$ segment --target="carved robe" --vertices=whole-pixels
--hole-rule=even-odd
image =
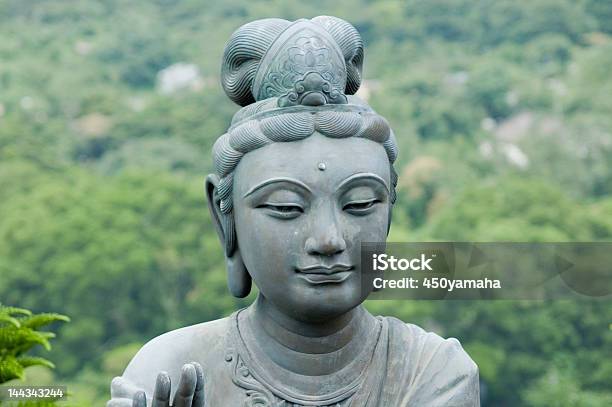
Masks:
[[[111,386],[112,399],[108,406],[128,406],[129,393],[139,389],[145,390],[148,400],[151,396],[157,373],[162,370],[169,372],[175,390],[182,364],[197,360],[203,365],[205,373],[206,407],[300,407],[304,406],[335,407],[388,407],[395,406],[470,407],[479,406],[478,369],[455,338],[447,339],[391,317],[378,317],[379,324],[373,340],[375,344],[365,367],[353,381],[338,388],[334,383],[342,383],[342,371],[320,378],[320,389],[315,395],[303,394],[285,383],[290,373],[280,368],[273,369],[250,351],[243,339],[238,322],[239,311],[227,318],[184,328],[164,334],[145,345],[132,361],[121,378],[116,378]]]

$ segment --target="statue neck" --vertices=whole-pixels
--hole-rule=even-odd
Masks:
[[[261,354],[283,368],[298,374],[314,376],[330,374],[340,370],[351,362],[362,352],[370,350],[375,344],[376,329],[378,321],[360,305],[344,314],[324,321],[304,321],[298,320],[284,313],[260,294],[256,301],[246,312],[241,322],[245,329],[247,336],[254,340],[249,341],[254,351]]]

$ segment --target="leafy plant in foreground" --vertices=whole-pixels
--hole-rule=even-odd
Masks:
[[[54,369],[54,364],[45,358],[26,355],[26,353],[36,345],[41,345],[47,350],[52,349],[49,340],[56,335],[51,332],[39,331],[38,329],[57,321],[67,322],[71,319],[66,316],[54,313],[46,313],[34,314],[29,310],[21,308],[7,306],[0,304],[0,384],[15,379],[25,379],[25,369],[30,366],[39,365]]]

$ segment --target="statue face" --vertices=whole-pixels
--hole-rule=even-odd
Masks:
[[[263,295],[285,313],[301,320],[322,320],[343,314],[364,301],[370,290],[362,290],[360,263],[360,242],[378,242],[386,240],[390,203],[390,167],[384,148],[376,142],[362,138],[333,139],[316,133],[305,139],[293,142],[277,142],[250,152],[242,158],[234,173],[233,200],[238,249],[249,272]]]

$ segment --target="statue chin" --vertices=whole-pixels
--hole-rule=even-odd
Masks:
[[[437,406],[471,407],[479,405],[478,369],[456,339],[446,339],[392,317],[373,316],[361,305],[373,287],[361,279],[361,242],[384,242],[387,238],[398,179],[393,164],[397,157],[397,143],[387,121],[354,95],[360,85],[364,46],[355,27],[336,17],[322,16],[293,22],[277,19],[257,20],[238,29],[227,44],[220,78],[228,96],[242,106],[227,132],[213,146],[214,173],[205,180],[208,208],[225,254],[230,292],[237,297],[247,297],[253,281],[261,291],[256,301],[228,317],[171,331],[149,341],[134,357],[121,377],[113,379],[109,406],[147,407],[154,400],[177,400],[171,405],[200,406],[319,406],[350,407]]]
[[[322,296],[315,295],[288,300],[284,298],[277,299],[266,297],[280,312],[298,321],[309,323],[323,323],[327,321],[333,320],[346,314],[360,305],[366,298],[362,296],[360,290],[343,290],[347,293],[337,294],[330,294]]]

